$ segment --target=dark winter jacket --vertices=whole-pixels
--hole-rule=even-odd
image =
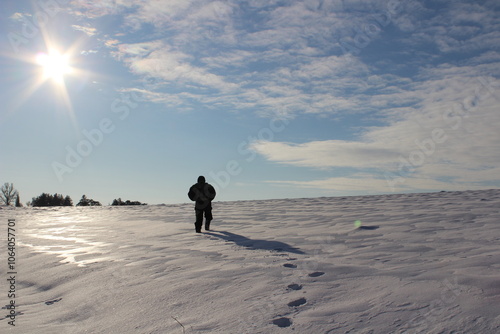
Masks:
[[[211,206],[211,201],[216,197],[216,192],[213,186],[208,183],[201,183],[199,182],[190,187],[188,194],[188,196],[191,200],[196,202],[195,205],[195,209],[199,209],[201,210],[207,208]]]

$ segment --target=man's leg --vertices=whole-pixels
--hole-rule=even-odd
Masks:
[[[201,229],[203,221],[203,210],[195,209],[196,217],[195,225],[195,229],[197,233],[201,233]]]
[[[213,218],[212,213],[212,209],[213,208],[209,207],[205,209],[205,220],[206,218],[205,226],[205,230],[210,230],[210,223]]]

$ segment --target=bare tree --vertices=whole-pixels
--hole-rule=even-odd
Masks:
[[[0,189],[0,202],[2,202],[6,205],[11,205],[11,203],[15,200],[18,195],[17,189],[16,191],[12,183],[5,183]]]

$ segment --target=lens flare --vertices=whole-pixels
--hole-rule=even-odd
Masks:
[[[52,50],[47,53],[39,53],[36,58],[36,63],[42,67],[44,80],[52,80],[61,85],[64,81],[64,76],[71,73],[72,71],[70,64],[69,55],[62,54],[55,50]]]

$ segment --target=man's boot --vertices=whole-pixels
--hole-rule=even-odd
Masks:
[[[205,222],[205,230],[208,230],[206,231],[210,230],[210,222],[212,221],[208,220]]]
[[[202,224],[197,222],[195,222],[195,229],[196,233],[201,233],[201,228]]]

